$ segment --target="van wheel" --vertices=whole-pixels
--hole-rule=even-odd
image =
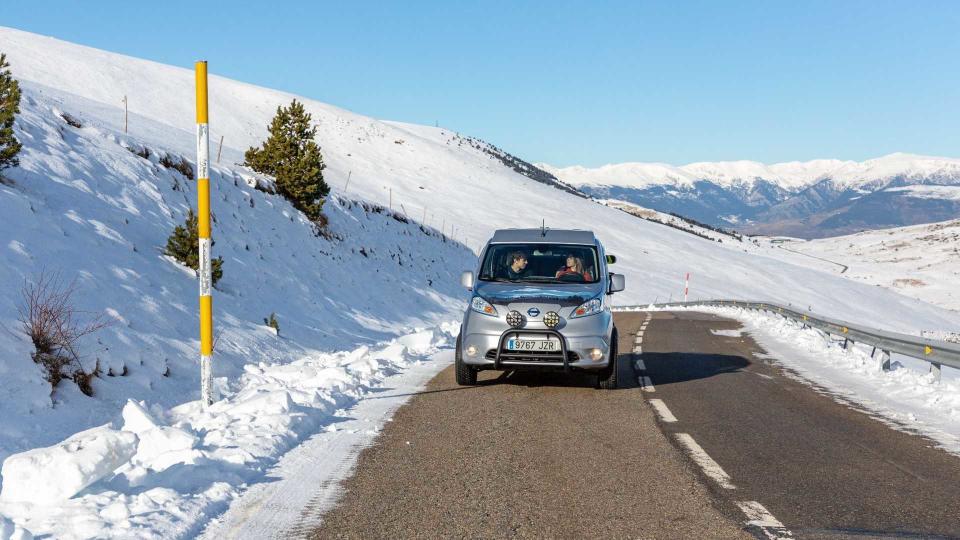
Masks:
[[[615,328],[611,337],[610,359],[611,357],[610,366],[601,372],[597,377],[597,387],[604,390],[616,389],[618,384],[617,378],[618,374],[618,334]]]
[[[459,334],[456,341],[455,358],[455,365],[456,381],[458,385],[475,385],[477,381],[477,370],[463,362],[461,348],[461,337]]]

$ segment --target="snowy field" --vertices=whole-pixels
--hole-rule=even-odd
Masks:
[[[638,218],[523,177],[446,129],[380,121],[300,97],[316,123],[333,193],[325,207],[333,237],[323,238],[283,199],[256,188],[270,182],[239,165],[245,148],[260,143],[277,105],[288,105],[293,95],[216,77],[211,78],[211,142],[224,139],[221,159],[212,166],[215,255],[224,257],[224,277],[214,295],[216,336],[214,376],[221,400],[207,413],[198,409],[196,282],[194,275],[161,254],[167,237],[197,198],[193,180],[160,164],[161,155],[194,160],[193,71],[144,61],[0,27],[0,44],[24,90],[15,133],[24,145],[21,167],[4,172],[13,183],[0,187],[0,326],[15,329],[21,285],[46,268],[78,282],[78,308],[105,312],[114,324],[83,344],[84,362],[101,364],[102,376],[93,380],[94,397],[85,396],[68,380],[53,392],[30,357],[31,342],[14,332],[0,332],[0,459],[6,459],[0,491],[0,532],[23,526],[38,534],[59,537],[181,537],[194,535],[242,493],[263,482],[288,450],[305,440],[347,426],[346,409],[394,386],[391,377],[415,373],[401,384],[414,388],[434,372],[419,365],[445,361],[457,327],[441,323],[458,320],[468,296],[458,286],[458,273],[475,265],[475,252],[497,227],[593,228],[619,261],[614,269],[627,275],[627,291],[613,300],[625,305],[679,297],[685,272],[692,272],[691,297],[760,298],[811,308],[819,313],[909,333],[960,327],[959,314],[876,287],[728,243],[721,244]],[[327,459],[348,464],[353,447],[343,444]],[[262,322],[273,311],[281,321],[279,336]],[[122,96],[130,100],[130,129],[123,129]],[[64,481],[36,483],[47,468]],[[386,406],[370,421],[377,426],[390,415]]]
[[[892,289],[904,295],[956,311],[960,310],[960,219],[944,222],[899,228],[863,232],[846,236],[808,241],[796,241],[780,244],[785,248],[850,267],[843,274],[850,279]],[[807,257],[807,263],[813,267],[837,271],[842,268],[837,265]],[[928,189],[943,186],[921,186]],[[794,259],[802,264],[804,259]]]

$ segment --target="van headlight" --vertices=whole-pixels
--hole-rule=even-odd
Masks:
[[[573,310],[570,316],[571,319],[593,315],[601,312],[603,308],[602,302],[600,298],[594,298],[582,304]]]
[[[498,316],[497,310],[488,302],[479,296],[474,296],[471,301],[471,309],[479,313],[491,316]]]

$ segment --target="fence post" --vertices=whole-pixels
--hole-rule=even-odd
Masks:
[[[198,195],[199,278],[200,290],[199,302],[200,308],[200,356],[201,378],[201,402],[205,408],[213,403],[212,388],[212,344],[213,330],[212,307],[212,285],[210,208],[209,147],[208,101],[207,88],[207,61],[198,61],[195,66],[196,94],[197,146],[198,179],[197,183]]]
[[[930,373],[934,375],[935,381],[939,383],[941,380],[941,364],[934,362],[930,362]]]

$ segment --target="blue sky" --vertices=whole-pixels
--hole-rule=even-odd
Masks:
[[[771,162],[829,157],[860,160],[897,151],[960,157],[960,2],[913,1],[573,2],[175,2],[142,3],[3,0],[0,24],[122,53],[188,67],[199,57],[209,60],[212,73],[301,94],[374,117],[442,126],[483,138],[530,161],[594,166],[625,161],[686,162],[743,159]]]

